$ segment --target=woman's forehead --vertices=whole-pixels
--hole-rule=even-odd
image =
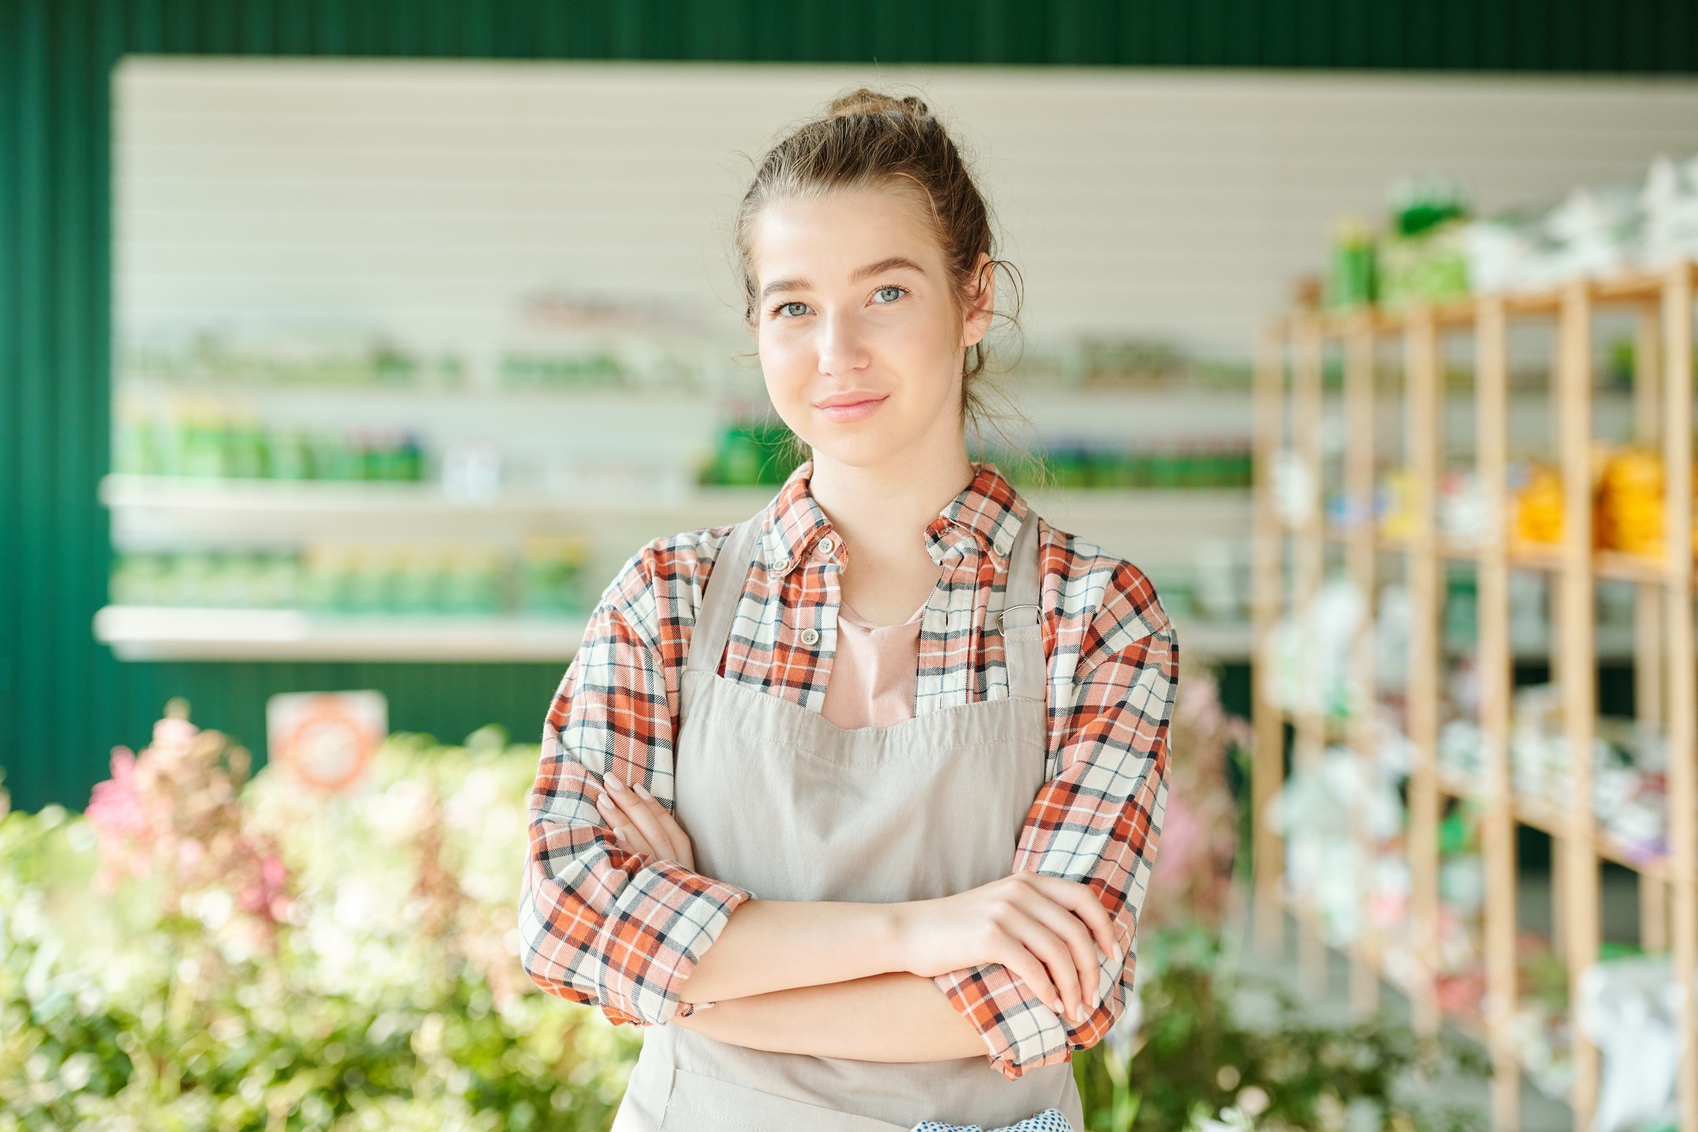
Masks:
[[[865,266],[905,258],[927,273],[942,267],[943,254],[929,225],[925,224],[909,194],[888,190],[852,190],[773,201],[763,208],[751,228],[751,253],[756,276],[763,282],[780,277],[799,277],[814,285],[846,279]]]

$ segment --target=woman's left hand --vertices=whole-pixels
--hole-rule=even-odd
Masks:
[[[687,870],[694,871],[693,846],[670,810],[655,799],[640,783],[628,786],[611,776],[603,780],[604,789],[596,804],[597,810],[612,830],[617,843],[627,851],[640,855],[673,861]]]

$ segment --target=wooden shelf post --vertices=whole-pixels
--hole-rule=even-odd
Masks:
[[[1686,1035],[1679,1074],[1680,1132],[1698,1132],[1698,1007],[1694,984],[1698,968],[1698,723],[1693,606],[1692,437],[1693,401],[1693,291],[1691,266],[1682,262],[1669,270],[1663,293],[1663,321],[1666,348],[1664,457],[1668,579],[1666,633],[1667,681],[1667,785],[1672,911],[1673,967],[1680,987],[1679,1032]]]
[[[1292,338],[1293,366],[1293,445],[1298,463],[1306,471],[1309,493],[1298,529],[1294,531],[1292,608],[1300,620],[1312,609],[1320,591],[1324,572],[1322,417],[1324,412],[1322,387],[1323,367],[1321,327],[1318,319],[1309,315],[1295,320]],[[1304,691],[1297,707],[1293,768],[1306,772],[1317,772],[1325,750],[1325,720],[1320,699],[1327,690],[1308,686],[1307,675],[1297,685]],[[1327,988],[1327,956],[1318,913],[1312,900],[1305,898],[1298,907],[1298,968],[1300,984],[1308,994],[1323,995]]]
[[[1346,534],[1346,573],[1364,600],[1364,617],[1351,644],[1354,698],[1350,707],[1349,744],[1360,764],[1364,782],[1376,778],[1376,697],[1373,620],[1376,574],[1375,528],[1373,518],[1375,451],[1375,337],[1371,312],[1363,310],[1351,315],[1344,329],[1345,349],[1344,391],[1346,431],[1344,486],[1351,526]],[[1350,993],[1352,1010],[1359,1016],[1369,1016],[1379,1008],[1379,941],[1364,911],[1352,950]],[[1369,905],[1379,847],[1361,806],[1352,813],[1352,831],[1357,853],[1358,899],[1363,910]]]
[[[1501,297],[1490,296],[1479,299],[1475,329],[1477,470],[1487,515],[1478,559],[1478,669],[1480,685],[1480,723],[1485,745],[1485,810],[1482,822],[1485,892],[1483,942],[1486,964],[1485,1014],[1494,1073],[1492,1088],[1492,1124],[1500,1132],[1520,1127],[1520,1074],[1512,1040],[1517,994],[1517,887],[1513,777],[1509,751],[1513,673],[1509,635],[1509,569],[1507,553],[1508,391],[1507,321]]]
[[[1409,987],[1415,1029],[1424,1034],[1436,1033],[1440,1022],[1434,983],[1438,970],[1438,835],[1440,816],[1437,774],[1438,709],[1440,653],[1439,626],[1445,587],[1437,544],[1436,508],[1439,474],[1439,422],[1441,374],[1438,329],[1430,306],[1412,308],[1405,323],[1406,459],[1413,483],[1414,527],[1407,559],[1411,615],[1406,696],[1407,732],[1414,749],[1414,764],[1408,781],[1408,849],[1411,874],[1411,939],[1416,970],[1415,985]]]
[[[1596,730],[1595,591],[1593,571],[1592,374],[1591,300],[1586,280],[1575,280],[1564,287],[1559,319],[1555,393],[1564,502],[1558,604],[1560,631],[1557,640],[1563,655],[1559,679],[1568,762],[1569,801],[1562,850],[1567,860],[1563,912],[1568,953],[1570,1003],[1578,1003],[1580,973],[1598,961],[1600,941],[1599,868],[1593,782],[1593,749]],[[1575,1076],[1571,1102],[1577,1132],[1590,1132],[1599,1084],[1599,1052],[1575,1025],[1571,1029]]]
[[[1280,618],[1283,601],[1284,532],[1274,492],[1274,468],[1284,439],[1285,333],[1283,322],[1271,321],[1262,329],[1257,346],[1254,386],[1252,589],[1253,636],[1252,655],[1258,663],[1269,656],[1272,635]],[[1278,705],[1270,701],[1266,689],[1277,673],[1257,668],[1252,687],[1253,752],[1251,793],[1253,840],[1253,934],[1258,948],[1267,953],[1284,950],[1283,841],[1268,819],[1270,807],[1284,782],[1284,720]]]

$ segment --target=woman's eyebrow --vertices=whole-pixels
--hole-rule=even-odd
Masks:
[[[806,280],[798,278],[776,280],[765,285],[760,292],[761,298],[764,299],[776,293],[794,290],[806,290],[809,285]]]
[[[889,271],[899,269],[908,269],[924,275],[924,269],[910,259],[900,256],[893,256],[856,270],[851,277],[851,281],[859,281]],[[807,290],[810,285],[807,281],[799,278],[774,280],[762,288],[760,294],[763,300],[777,293],[796,290]]]
[[[908,269],[924,275],[924,269],[910,259],[900,256],[894,256],[859,269],[851,276],[852,280],[857,281],[892,270],[901,269]]]

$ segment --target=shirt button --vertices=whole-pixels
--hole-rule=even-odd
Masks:
[[[820,634],[816,629],[808,628],[801,633],[800,638],[804,645],[811,647],[817,644],[820,638]]]
[[[772,563],[771,568],[775,573],[782,574],[787,573],[790,567],[790,561],[786,558],[780,558]]]
[[[822,553],[828,555],[832,554],[836,547],[834,539],[828,536],[820,540],[819,544],[819,548]]]

